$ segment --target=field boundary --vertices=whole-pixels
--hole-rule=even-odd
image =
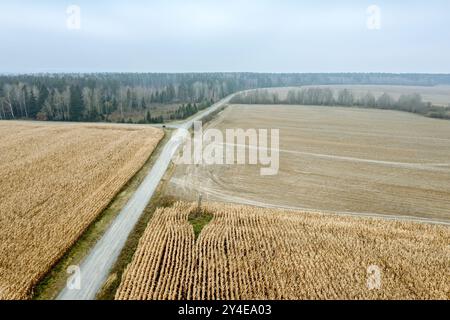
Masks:
[[[66,270],[71,265],[76,265],[81,262],[91,249],[102,236],[109,226],[119,213],[123,206],[125,206],[147,174],[160,154],[164,146],[171,136],[172,130],[164,129],[164,136],[158,144],[156,148],[141,168],[137,171],[114,197],[106,207],[88,227],[83,233],[54,265],[32,290],[31,300],[50,300],[55,299],[59,292],[66,284],[68,276]]]
[[[117,290],[121,282],[123,273],[131,262],[138,247],[140,239],[153,215],[157,208],[162,207],[171,207],[175,202],[181,200],[177,198],[166,194],[166,187],[171,181],[175,166],[172,162],[158,186],[156,191],[150,202],[133,230],[130,234],[125,245],[110,272],[107,279],[96,296],[96,300],[113,300]],[[225,105],[206,116],[202,120],[203,124],[210,122],[219,114],[229,106],[229,104],[225,104]],[[178,153],[183,151],[177,150]],[[175,123],[167,123],[169,125]],[[191,127],[189,131],[193,131]]]
[[[320,210],[304,207],[290,206],[266,203],[254,200],[228,195],[221,191],[221,192],[207,188],[197,188],[198,191],[203,194],[210,194],[223,197],[222,201],[213,201],[215,202],[228,203],[228,204],[232,203],[238,205],[247,205],[262,208],[295,211],[305,211],[320,214],[328,214],[341,216],[360,217],[379,219],[401,221],[433,224],[450,226],[450,221],[435,219],[401,215],[393,215],[364,212],[348,212],[324,210]],[[184,182],[176,178],[172,178],[170,182],[176,185],[178,184],[184,186]],[[195,184],[190,184],[190,188],[195,188]]]
[[[169,181],[168,177],[171,175],[174,168],[172,163],[165,175],[159,184],[153,196],[133,230],[129,235],[125,244],[118,258],[109,273],[107,279],[99,291],[96,296],[96,300],[114,300],[115,294],[120,284],[124,272],[133,258],[141,238],[156,209],[163,207],[163,208],[170,207],[179,199],[164,194],[165,187]]]

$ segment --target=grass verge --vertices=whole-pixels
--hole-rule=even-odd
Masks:
[[[173,169],[173,165],[171,165],[159,185],[154,195],[133,230],[130,234],[125,245],[113,267],[105,283],[97,294],[96,299],[99,300],[113,300],[118,287],[119,287],[122,277],[122,275],[128,265],[131,261],[139,243],[141,237],[145,231],[148,223],[156,209],[162,207],[170,207],[178,200],[173,197],[164,195],[164,189]]]
[[[135,227],[128,237],[127,241],[104,284],[96,296],[96,300],[114,300],[116,292],[121,282],[123,273],[132,260],[141,238],[153,214],[157,208],[166,207],[170,207],[176,202],[181,200],[173,196],[166,195],[165,190],[166,186],[173,174],[175,167],[172,163],[166,172],[149,204],[140,218]],[[212,215],[200,209],[190,214],[190,221],[193,226],[196,237],[197,238],[204,226],[210,222],[213,217]],[[212,119],[227,106],[225,106],[212,114],[207,121]]]

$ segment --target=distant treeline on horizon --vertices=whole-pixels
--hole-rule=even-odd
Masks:
[[[338,106],[353,107],[372,108],[403,111],[419,114],[431,118],[450,119],[450,102],[448,107],[435,106],[430,102],[423,101],[422,96],[418,93],[414,93],[402,94],[398,99],[394,99],[390,94],[384,93],[377,97],[370,91],[361,96],[357,96],[350,90],[346,88],[338,90],[334,90],[330,88],[310,87],[306,88],[297,88],[288,90],[286,97],[281,98],[278,92],[267,89],[259,89],[237,94],[229,101],[234,104],[275,104],[301,105],[320,106]]]
[[[450,85],[450,74],[400,74],[378,73],[208,73],[130,73],[52,74],[0,75],[0,119],[31,119],[61,121],[114,121],[123,122],[127,113],[140,114],[139,123],[162,122],[166,120],[184,118],[232,93],[249,89],[311,85],[352,84],[427,86],[442,85]],[[165,105],[176,104],[180,106],[165,117],[152,118],[150,114],[156,105]]]

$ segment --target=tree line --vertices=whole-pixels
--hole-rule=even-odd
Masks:
[[[191,73],[169,74],[137,73],[96,73],[92,74],[52,74],[0,75],[0,119],[30,119],[64,121],[111,121],[111,114],[119,114],[119,123],[128,121],[126,114],[132,112],[142,114],[140,122],[151,122],[185,118],[232,93],[248,89],[322,84],[377,84],[422,85],[450,84],[450,75],[404,74],[379,74],[375,73],[365,74],[340,73],[334,74],[275,74],[243,73]],[[179,108],[165,115],[152,117],[151,113],[157,105],[179,104]]]
[[[362,96],[355,96],[351,90],[345,89],[334,91],[330,88],[313,88],[308,88],[292,89],[288,91],[286,97],[281,98],[278,92],[266,89],[250,91],[236,95],[231,101],[231,103],[240,104],[278,104],[301,105],[332,106],[347,106],[351,107],[356,106],[360,107],[384,109],[405,111],[420,114],[429,117],[446,119],[450,119],[450,105],[447,107],[435,106],[428,102],[424,102],[420,94],[416,93],[402,95],[396,100],[388,94],[384,93],[378,97],[369,92]]]
[[[211,101],[205,101],[199,104],[195,103],[191,103],[183,104],[180,106],[173,112],[169,115],[169,120],[180,120],[188,118],[193,115],[200,111],[205,109],[212,105],[215,102]],[[153,117],[150,111],[147,111],[144,120],[136,122],[142,124],[147,123],[163,123],[165,120],[163,116]],[[128,120],[128,123],[132,123],[132,121]]]
[[[50,88],[44,85],[31,85],[24,83],[8,84],[3,85],[0,94],[0,119],[29,119],[63,121],[108,121],[108,116],[117,111],[121,116],[119,122],[127,122],[125,113],[140,111],[145,115],[146,122],[165,121],[161,117],[149,119],[147,115],[155,105],[176,104],[187,101],[204,106],[214,100],[223,95],[216,93],[221,90],[217,88],[203,88],[199,85],[193,88],[193,92],[188,95],[176,90],[174,84],[163,88],[126,87],[121,85],[116,87],[82,87],[76,84],[61,88],[55,87]],[[190,110],[181,112],[177,110],[175,115],[176,119],[180,114],[187,114]],[[183,104],[180,109],[185,108]]]

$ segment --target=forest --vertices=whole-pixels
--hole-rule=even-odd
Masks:
[[[33,119],[47,121],[82,121],[115,122],[158,123],[170,120],[186,118],[200,110],[204,109],[229,94],[248,89],[325,84],[380,84],[403,85],[422,85],[429,86],[441,84],[450,84],[450,75],[419,74],[348,73],[318,74],[222,73],[158,73],[94,73],[92,74],[44,74],[0,75],[0,120],[11,119]],[[342,96],[344,100],[349,97]]]

